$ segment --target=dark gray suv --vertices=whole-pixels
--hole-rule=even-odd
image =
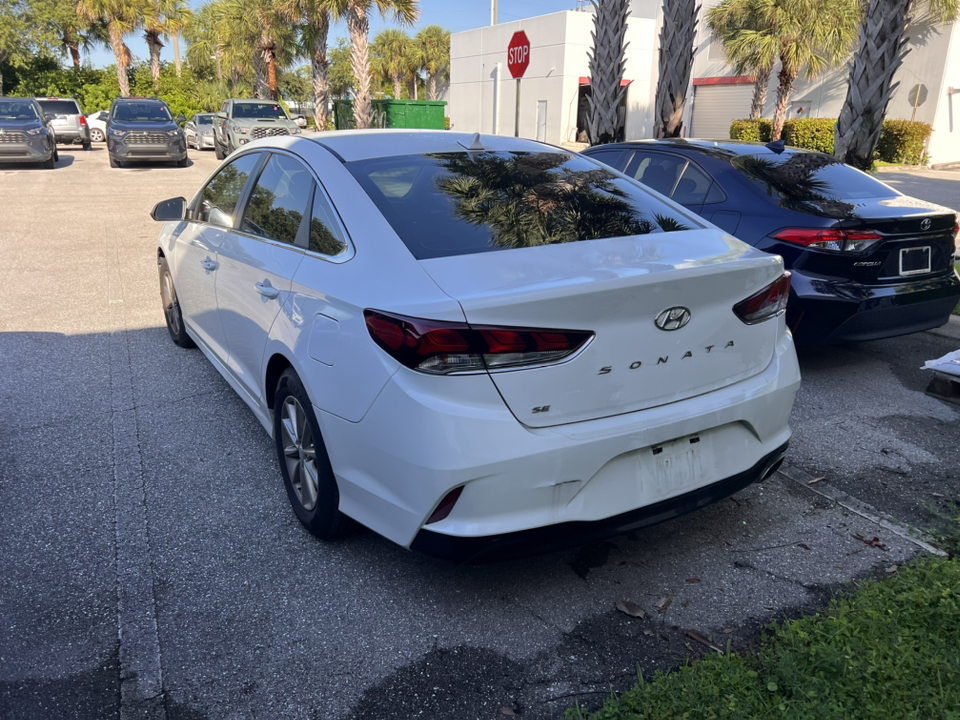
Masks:
[[[174,161],[181,167],[187,167],[187,150],[184,132],[177,123],[186,121],[182,115],[175,120],[166,103],[160,100],[144,98],[117,98],[113,103],[106,119],[106,132],[110,165],[115,168],[122,167],[122,162],[135,161]]]
[[[53,169],[58,158],[55,135],[49,124],[50,118],[45,117],[37,103],[32,98],[14,98],[0,97],[0,163],[17,162],[41,163],[45,169]]]

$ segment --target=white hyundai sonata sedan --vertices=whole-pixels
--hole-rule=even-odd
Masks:
[[[756,250],[606,166],[572,152],[528,140],[430,131],[358,131],[269,138],[249,144],[223,163],[189,202],[179,197],[157,204],[152,217],[166,222],[157,244],[161,293],[169,334],[179,346],[198,346],[274,437],[282,476],[295,514],[320,539],[336,536],[346,515],[416,552],[458,561],[488,560],[590,541],[652,524],[696,509],[771,475],[784,457],[790,434],[788,419],[800,379],[794,347],[783,316],[790,283],[780,258]]]

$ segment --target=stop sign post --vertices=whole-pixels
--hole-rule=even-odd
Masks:
[[[523,30],[514,33],[508,45],[507,56],[507,64],[512,76],[516,81],[515,136],[519,138],[520,98],[520,82],[529,64],[530,58],[530,42]]]

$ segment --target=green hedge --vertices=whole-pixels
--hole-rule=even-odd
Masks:
[[[761,142],[766,143],[771,141],[772,135],[772,121],[764,119],[745,119],[732,121],[729,138],[751,142]]]
[[[787,120],[784,124],[782,136],[786,145],[814,150],[833,155],[835,147],[835,130],[836,120],[829,118],[804,118]]]
[[[923,164],[925,144],[932,131],[932,127],[926,123],[904,120],[886,120],[883,124],[883,128],[876,149],[876,159],[887,162],[894,163]]]

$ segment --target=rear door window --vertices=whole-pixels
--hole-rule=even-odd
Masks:
[[[243,232],[289,244],[296,243],[313,190],[314,182],[309,172],[299,161],[286,155],[272,154],[267,162],[250,195],[240,228]]]
[[[345,164],[416,258],[421,259],[660,232],[703,227],[695,218],[678,212],[618,175],[577,154],[558,152],[512,152],[460,152],[402,156],[355,161]]]
[[[52,113],[56,115],[81,115],[82,113],[76,102],[71,100],[40,100],[38,101],[44,113]]]
[[[637,151],[628,168],[627,173],[654,190],[691,209],[698,210],[702,205],[723,202],[726,198],[723,192],[711,177],[697,165],[686,157],[662,153]]]
[[[315,192],[308,238],[308,247],[311,251],[328,256],[339,256],[346,252],[348,248],[345,234],[340,224],[336,213],[323,190],[318,187]]]
[[[226,228],[232,228],[234,224],[234,213],[251,174],[257,167],[261,158],[261,153],[252,153],[240,157],[219,170],[203,189],[195,217],[197,221],[204,222]]]

